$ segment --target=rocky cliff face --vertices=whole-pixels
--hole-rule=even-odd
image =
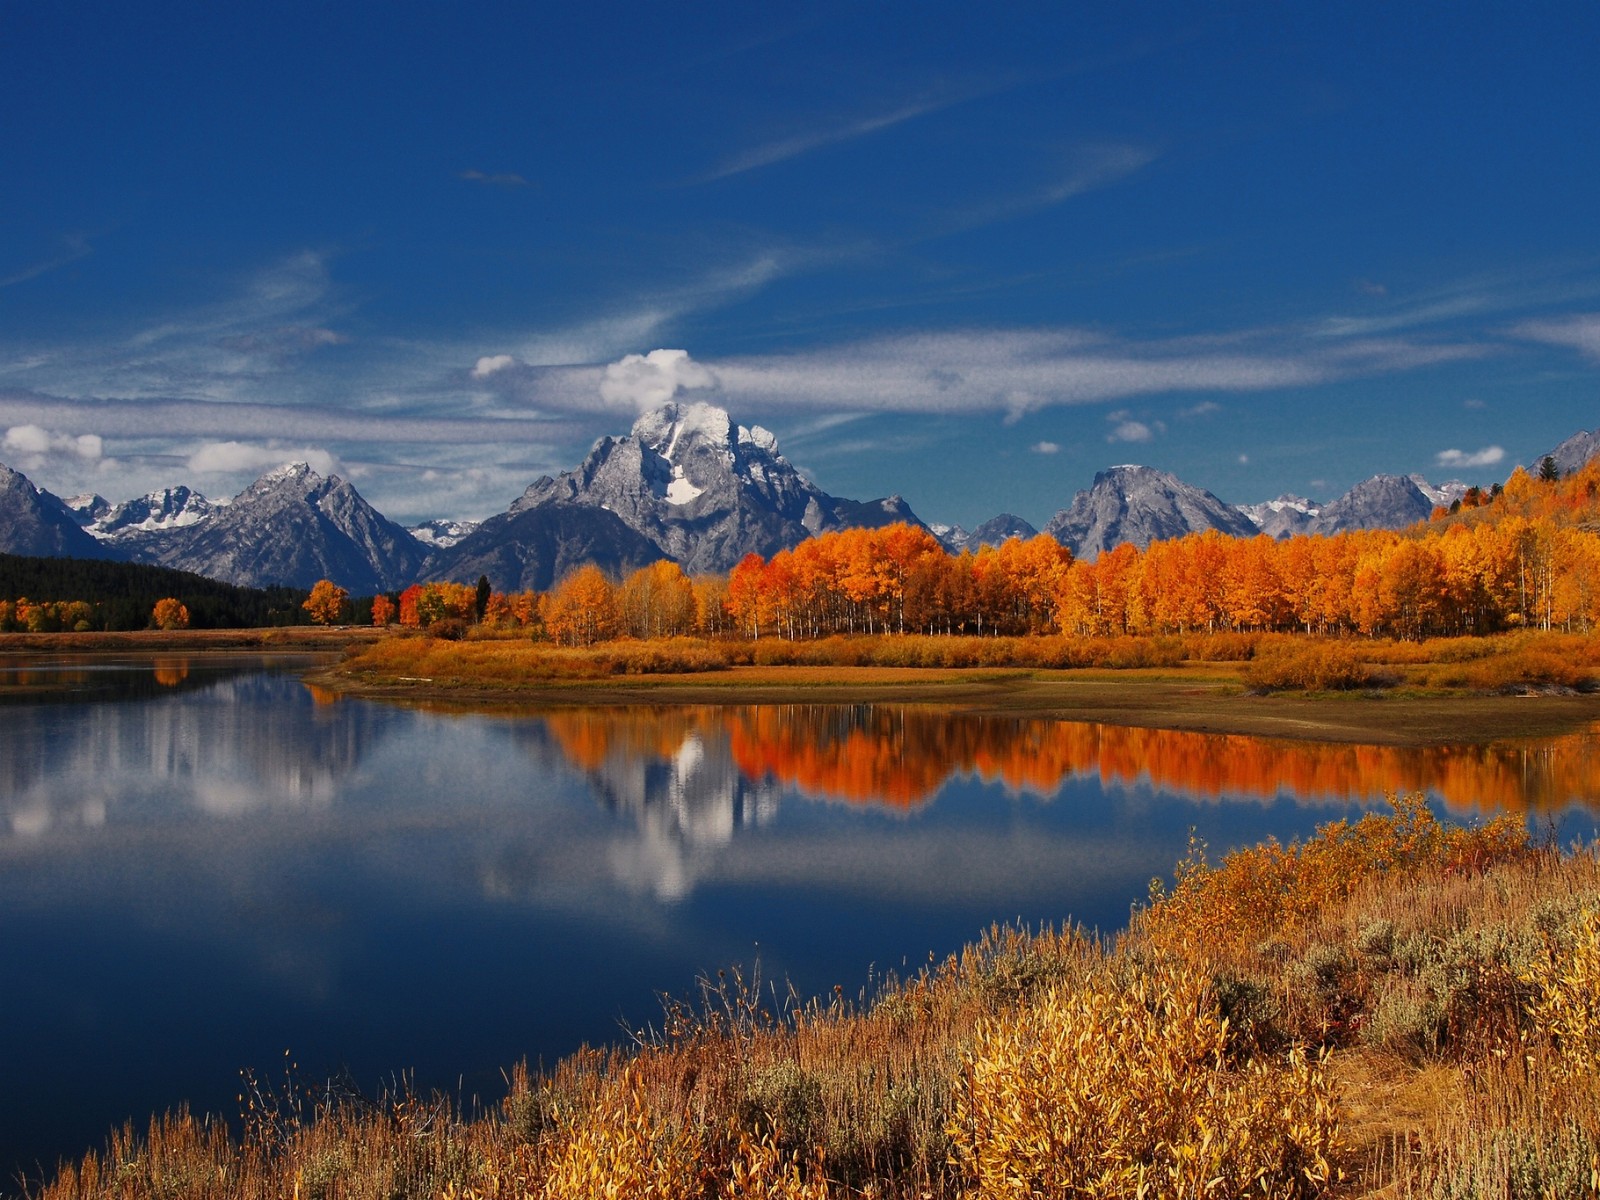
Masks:
[[[78,510],[91,518],[84,527],[90,535],[107,542],[132,545],[168,532],[201,524],[224,507],[210,501],[203,495],[185,486],[176,486],[112,506],[95,496],[88,507]]]
[[[81,526],[78,517],[59,497],[37,488],[26,476],[0,464],[0,552],[20,555],[49,557],[112,558],[118,556],[88,535]]]
[[[1078,559],[1091,559],[1125,541],[1142,549],[1153,541],[1214,529],[1231,536],[1253,536],[1258,530],[1239,510],[1165,472],[1141,465],[1117,466],[1097,474],[1091,488],[1077,492],[1070,506],[1056,513],[1043,530],[1068,547]]]
[[[304,463],[292,463],[264,475],[227,505],[199,523],[172,528],[130,544],[134,558],[246,586],[285,585],[307,587],[326,577],[358,595],[402,587],[415,577],[424,559],[424,550],[409,533],[374,510],[349,483],[336,476],[324,478]]]
[[[1568,438],[1544,455],[1535,458],[1528,469],[1536,475],[1543,457],[1551,457],[1561,475],[1569,474],[1583,467],[1600,452],[1600,429],[1592,431],[1581,431]]]

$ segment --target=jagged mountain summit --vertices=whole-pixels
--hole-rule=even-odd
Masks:
[[[1166,472],[1142,465],[1122,465],[1097,473],[1091,487],[1077,492],[1070,506],[1057,512],[1043,530],[1068,547],[1077,558],[1089,560],[1126,541],[1143,550],[1150,542],[1213,529],[1231,536],[1253,536],[1258,529],[1240,510]]]
[[[1468,485],[1456,479],[1436,486],[1419,474],[1406,476],[1378,475],[1358,483],[1342,496],[1325,504],[1289,493],[1264,503],[1239,506],[1239,510],[1254,524],[1258,531],[1278,539],[1303,534],[1329,534],[1358,529],[1399,529],[1428,518],[1435,506],[1448,506],[1467,491]]]
[[[0,464],[0,552],[21,555],[50,557],[105,558],[116,556],[84,531],[76,513],[60,498],[35,486],[27,477]]]
[[[1002,513],[982,523],[967,535],[961,548],[975,552],[985,546],[998,547],[1011,538],[1030,539],[1038,535],[1039,531],[1030,523],[1014,514]]]
[[[431,549],[439,549],[452,547],[478,529],[480,522],[467,520],[433,519],[408,528],[408,533],[422,545]]]
[[[957,554],[969,550],[975,552],[985,546],[998,547],[1011,538],[1030,539],[1038,535],[1038,530],[1026,520],[1009,513],[1002,513],[984,522],[970,531],[959,525],[934,525],[927,527],[950,553]]]
[[[486,576],[496,591],[545,590],[580,566],[593,564],[615,579],[667,556],[651,541],[605,508],[559,501],[501,513],[486,520],[455,544],[437,549],[427,558],[420,577],[470,583]]]
[[[1323,533],[1376,529],[1397,529],[1427,519],[1435,506],[1434,500],[1419,487],[1413,477],[1379,474],[1359,483],[1342,496],[1324,505],[1308,532]]]
[[[81,496],[67,502],[80,513],[91,518],[85,525],[86,532],[100,540],[115,543],[133,543],[145,537],[197,525],[209,519],[224,506],[185,486],[175,486],[112,506],[97,496],[90,497],[88,504],[80,507]]]
[[[1237,507],[1259,532],[1275,538],[1283,538],[1310,532],[1321,511],[1321,506],[1315,501],[1287,492],[1273,500]]]
[[[628,436],[600,438],[580,466],[555,478],[545,476],[534,482],[503,516],[516,519],[534,511],[565,506],[604,510],[651,544],[659,557],[672,557],[691,573],[728,570],[749,553],[772,555],[820,532],[850,527],[879,526],[897,521],[922,523],[899,496],[863,502],[833,498],[804,477],[780,452],[775,436],[759,426],[738,426],[724,409],[705,403],[669,403],[638,418]],[[481,556],[490,549],[488,542],[518,522],[494,520],[452,549]],[[454,558],[441,555],[436,561],[459,574]]]
[[[1578,470],[1584,466],[1600,452],[1600,428],[1592,431],[1581,431],[1564,440],[1545,455],[1535,459],[1530,470],[1536,474],[1544,457],[1551,458],[1556,468],[1563,476]]]
[[[424,559],[424,550],[409,533],[369,506],[352,485],[337,476],[324,478],[302,461],[282,466],[262,476],[227,504],[197,523],[172,526],[128,544],[136,560],[185,570],[243,586],[286,585],[306,588],[325,577],[360,595],[403,586],[415,577]]]
[[[60,503],[72,513],[81,527],[87,527],[108,514],[114,508],[107,499],[97,493],[85,493],[68,497],[58,497]]]

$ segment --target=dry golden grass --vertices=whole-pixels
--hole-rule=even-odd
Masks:
[[[972,671],[1151,673],[1177,671],[1258,691],[1330,692],[1406,685],[1431,691],[1491,693],[1591,690],[1600,671],[1600,638],[1558,633],[1518,633],[1486,638],[1451,638],[1419,643],[1277,634],[1193,634],[1184,636],[1071,638],[1059,636],[985,637],[910,635],[835,636],[816,640],[671,638],[652,640],[619,639],[584,647],[563,647],[517,634],[477,628],[463,641],[406,634],[393,636],[355,651],[341,670],[346,677],[366,685],[425,684],[440,689],[533,687],[643,676],[702,676],[738,667],[740,685],[842,683],[872,686],[931,677],[957,679]]]
[[[436,1197],[512,1200],[600,1196],[737,1197],[1284,1196],[1538,1197],[1600,1194],[1600,1098],[1596,977],[1600,967],[1600,861],[1592,850],[1555,853],[1495,825],[1476,831],[1440,827],[1415,800],[1388,816],[1332,827],[1301,847],[1257,847],[1208,866],[1195,857],[1127,933],[1111,944],[1078,931],[993,929],[960,954],[867,996],[804,1002],[733,972],[703,982],[697,1001],[669,1006],[659,1029],[630,1050],[584,1051],[539,1078],[517,1069],[505,1102],[491,1113],[457,1114],[445,1098],[397,1094],[375,1104],[252,1084],[242,1137],[183,1113],[115,1134],[109,1145],[30,1193],[39,1200],[211,1197]]]

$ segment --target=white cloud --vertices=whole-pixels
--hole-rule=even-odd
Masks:
[[[600,386],[600,395],[610,405],[632,408],[640,412],[649,411],[675,398],[683,391],[716,388],[717,380],[710,370],[692,360],[686,351],[675,349],[656,349],[644,355],[630,354],[606,367]]]
[[[485,379],[499,372],[515,366],[517,361],[514,356],[507,354],[479,357],[471,373],[472,377],[476,379]]]
[[[512,172],[487,172],[475,169],[460,171],[458,176],[461,180],[499,187],[524,188],[532,186],[529,180],[519,174]]]
[[[0,277],[0,288],[10,287],[27,281],[88,256],[93,251],[87,238],[80,234],[69,234],[62,238],[63,246],[58,253]]]
[[[263,471],[291,462],[306,462],[320,474],[329,476],[341,470],[337,457],[325,450],[316,448],[287,448],[277,445],[257,445],[235,441],[205,443],[191,454],[186,463],[188,470],[201,474],[230,474]]]
[[[97,461],[103,457],[103,442],[100,436],[92,434],[75,435],[49,430],[35,424],[22,424],[8,428],[0,448],[10,454],[27,456],[34,460],[51,456],[75,458],[86,461]]]
[[[1114,184],[1146,167],[1158,157],[1157,152],[1146,146],[1131,144],[1108,144],[1083,148],[1076,152],[1074,159],[1053,182],[995,200],[982,203],[957,214],[937,232],[942,235],[965,231],[1050,208],[1076,197]]]
[[[979,92],[966,92],[944,96],[923,97],[879,111],[851,117],[762,144],[732,156],[695,182],[711,182],[785,161],[829,146],[846,142],[889,128],[975,97]]]
[[[1188,407],[1180,411],[1179,415],[1188,418],[1197,418],[1216,414],[1222,410],[1222,406],[1216,402],[1207,400]]]
[[[1248,454],[1244,453],[1240,453],[1237,458],[1238,463],[1242,465],[1248,465],[1250,460]]]
[[[719,361],[709,364],[722,391],[747,403],[825,411],[952,413],[997,412],[1011,419],[1051,406],[1090,404],[1167,393],[1237,393],[1309,387],[1348,378],[1397,373],[1439,363],[1480,357],[1485,351],[1478,343],[1409,342],[1399,339],[1332,342],[1291,329],[1244,330],[1221,339],[1129,341],[1077,328],[959,331],[894,336],[791,353]]]
[[[1495,465],[1504,459],[1506,452],[1501,446],[1491,445],[1474,452],[1465,452],[1458,449],[1449,449],[1439,452],[1436,456],[1436,465],[1453,468],[1477,468]]]
[[[1034,453],[1044,455],[1053,455],[1058,454],[1061,448],[1059,444],[1055,442],[1042,440],[1033,444],[1029,449]]]
[[[1555,319],[1527,321],[1514,327],[1511,332],[1521,338],[1575,349],[1587,357],[1600,359],[1600,314],[1590,313]]]
[[[1106,438],[1107,442],[1145,443],[1150,441],[1159,434],[1165,433],[1167,427],[1161,422],[1147,422],[1134,419],[1128,411],[1118,410],[1107,414],[1107,421],[1113,424],[1113,428]]]
[[[1117,423],[1105,439],[1110,442],[1142,443],[1152,441],[1155,435],[1150,425],[1136,420],[1125,420]]]

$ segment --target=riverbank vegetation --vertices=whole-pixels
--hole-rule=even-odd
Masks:
[[[424,683],[435,689],[475,688],[513,690],[562,682],[592,682],[620,676],[701,676],[740,670],[728,683],[782,683],[784,668],[819,668],[830,681],[866,685],[906,681],[905,670],[939,672],[958,682],[963,672],[1009,670],[1044,678],[1065,671],[1139,672],[1174,678],[1190,677],[1198,685],[1261,693],[1286,690],[1318,692],[1394,690],[1496,693],[1593,690],[1600,671],[1600,640],[1584,635],[1531,631],[1476,638],[1433,639],[1422,643],[1277,634],[1196,634],[1155,637],[959,637],[912,635],[863,635],[803,641],[679,637],[649,640],[622,638],[577,647],[481,632],[462,641],[428,636],[392,637],[369,643],[347,660],[337,675],[362,684]],[[797,670],[786,677],[798,687],[817,682]]]
[[[28,1193],[39,1200],[166,1197],[790,1197],[1590,1195],[1600,1177],[1600,864],[1593,853],[1532,846],[1520,819],[1467,829],[1437,823],[1419,798],[1398,800],[1392,813],[1329,826],[1301,845],[1266,844],[1210,862],[1198,845],[1115,939],[1081,930],[993,929],[958,955],[862,992],[803,1001],[749,974],[725,971],[619,1049],[582,1051],[543,1075],[516,1068],[503,1104],[465,1113],[449,1098],[401,1091],[378,1100],[247,1077],[240,1128],[180,1112],[116,1134],[109,1146]]]

